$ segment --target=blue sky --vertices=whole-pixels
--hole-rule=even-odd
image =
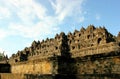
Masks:
[[[66,35],[69,31],[73,32],[75,29],[79,30],[82,26],[86,28],[88,25],[92,24],[98,27],[101,26],[105,26],[108,30],[110,32],[114,35],[117,35],[120,30],[120,10],[119,6],[120,0],[0,0],[0,52],[5,51],[5,54],[9,54],[7,55],[11,56],[11,54],[15,53],[19,50],[23,50],[25,47],[30,46],[33,40],[40,40],[48,38],[54,37],[56,33],[60,33],[62,31],[66,33]]]

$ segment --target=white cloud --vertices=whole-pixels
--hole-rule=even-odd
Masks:
[[[77,14],[77,12],[80,16],[82,13],[82,5],[85,0],[56,0],[54,3],[54,0],[50,0],[51,3],[53,8],[54,8],[55,12],[56,16],[57,14],[58,20],[62,21],[63,20],[67,17],[69,16],[73,16]]]
[[[14,9],[11,10],[15,10],[10,12],[13,12],[13,16],[15,13],[19,18],[20,19],[24,22],[33,22],[34,19],[36,19],[36,17],[40,19],[44,19],[44,18],[46,15],[46,8],[42,5],[39,3],[39,5],[36,1],[35,3],[35,0],[23,0],[25,1],[21,0],[10,0],[7,2],[11,4],[7,5]]]
[[[7,27],[8,28],[7,33],[3,31],[0,32],[3,33],[3,36],[0,36],[2,38],[6,37],[8,35],[15,35],[30,38],[36,39],[34,38],[45,36],[43,35],[48,35],[53,34],[57,32],[58,32],[60,27],[58,25],[62,23],[64,19],[66,19],[68,17],[72,17],[77,16],[77,18],[80,18],[79,22],[83,22],[84,21],[84,17],[82,15],[82,5],[84,1],[85,0],[54,0],[56,1],[50,0],[52,7],[53,9],[54,7],[54,13],[56,13],[52,15],[48,15],[47,12],[51,10],[48,10],[46,5],[42,5],[42,4],[37,2],[34,0],[1,0],[0,7],[4,7],[6,15],[5,13],[5,15],[10,16],[10,14],[15,21],[10,21]],[[4,17],[6,16],[2,16]],[[16,21],[17,19],[17,23]]]
[[[7,9],[9,8],[1,7],[0,5],[0,19],[9,18],[11,14],[10,15],[10,11]]]
[[[15,35],[16,31],[18,33],[16,34],[23,36],[23,37],[34,38],[35,39],[39,36],[47,35],[52,34],[54,34],[55,31],[55,34],[58,30],[59,32],[59,28],[55,26],[53,26],[57,23],[54,24],[55,21],[51,20],[45,20],[47,21],[39,22],[30,26],[19,24],[11,23],[9,29],[11,29]]]
[[[25,1],[21,0],[6,0],[2,2],[5,4],[1,6],[4,6],[6,8],[6,12],[7,11],[12,14],[12,15],[14,19],[18,20],[18,22],[13,22],[15,21],[9,22],[8,28],[9,29],[11,33],[8,35],[12,34],[10,35],[15,35],[32,38],[34,39],[43,35],[43,34],[45,35],[52,34],[58,31],[59,31],[59,27],[57,26],[56,25],[60,22],[57,22],[56,17],[52,16],[48,16],[47,14],[47,10],[48,11],[46,7],[39,3],[35,2],[35,0],[23,0]],[[6,34],[2,31],[1,32],[5,34],[1,36],[1,38],[5,37]],[[17,19],[15,18],[14,17],[15,14],[17,17]],[[6,31],[10,32],[8,30]],[[6,2],[8,3],[5,3]]]
[[[6,30],[2,29],[0,29],[0,40],[1,40],[8,36],[8,32]]]

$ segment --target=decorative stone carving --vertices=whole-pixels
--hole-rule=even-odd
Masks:
[[[81,31],[75,30],[73,33],[69,32],[66,36],[64,32],[59,33],[61,34],[56,34],[55,38],[51,38],[51,39],[48,38],[45,40],[40,41],[42,42],[38,41],[39,42],[33,41],[30,47],[26,47],[24,50],[20,51],[18,51],[18,53],[13,55],[13,56],[10,58],[14,60],[16,59],[21,60],[19,59],[21,58],[26,60],[24,61],[29,60],[30,60],[31,56],[32,56],[32,60],[37,55],[39,60],[39,58],[41,58],[46,57],[44,58],[49,57],[50,57],[54,55],[58,55],[58,56],[68,52],[71,53],[72,57],[79,57],[89,55],[89,51],[90,53],[91,51],[90,56],[91,54],[95,54],[95,52],[91,52],[92,51],[96,51],[96,54],[101,52],[102,54],[102,48],[100,48],[100,46],[104,48],[104,50],[106,46],[107,48],[105,49],[109,48],[107,47],[110,42],[115,42],[115,40],[118,41],[120,40],[120,31],[117,37],[116,38],[118,39],[115,39],[115,36],[114,36],[108,32],[106,28],[104,27],[94,27],[94,25],[89,25],[86,29],[83,27],[79,30]],[[118,44],[119,45],[120,45],[119,41]],[[25,56],[27,58],[24,58]],[[22,57],[23,55],[24,57]],[[18,61],[20,62],[22,61]],[[92,49],[89,49],[90,48]]]

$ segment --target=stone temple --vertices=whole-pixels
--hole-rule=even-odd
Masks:
[[[8,64],[11,66],[8,66],[10,70],[8,71],[11,73],[2,73],[2,70],[0,75],[0,79],[8,79],[7,77],[9,77],[9,79],[17,79],[20,77],[19,79],[114,79],[113,77],[117,77],[115,79],[119,79],[120,77],[120,32],[117,37],[113,35],[109,32],[107,30],[105,27],[95,27],[92,25],[90,25],[86,28],[83,27],[79,30],[75,30],[72,34],[70,31],[67,35],[63,32],[59,33],[61,34],[55,34],[57,35],[53,38],[47,38],[46,40],[38,41],[33,41],[30,47],[26,47],[26,48],[14,54],[8,59]],[[94,75],[101,76],[103,76],[103,78],[95,78]],[[80,77],[84,75],[85,75],[89,76],[86,78]],[[109,78],[105,77],[107,76],[111,78]]]

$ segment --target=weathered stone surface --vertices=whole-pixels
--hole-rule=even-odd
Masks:
[[[24,74],[14,74],[10,73],[12,74],[8,73],[3,73],[1,74],[0,75],[0,79],[25,79]]]
[[[68,73],[72,74],[74,72],[75,74],[79,72],[79,74],[89,73],[90,74],[95,72],[98,73],[103,72],[101,73],[106,73],[110,70],[108,69],[106,69],[105,62],[106,62],[106,63],[110,64],[112,62],[112,63],[114,63],[114,56],[120,55],[114,52],[120,52],[120,48],[119,46],[120,42],[119,41],[119,35],[120,37],[119,33],[117,37],[116,37],[109,33],[105,27],[101,27],[97,28],[92,25],[91,25],[86,28],[86,29],[82,27],[80,30],[81,31],[76,30],[72,33],[68,33],[68,35],[64,35],[66,34],[62,32],[60,34],[56,34],[55,38],[43,40],[40,42],[41,41],[37,41],[39,42],[33,41],[30,47],[26,47],[24,50],[16,52],[18,53],[13,55],[12,56],[9,61],[12,66],[11,71],[13,73],[35,73],[46,74],[50,74],[54,73],[51,71],[55,71],[55,74],[62,73]],[[105,63],[103,60],[99,61],[98,62],[99,57],[104,57]],[[48,59],[51,58],[57,58],[56,61],[50,60]],[[75,68],[72,73],[69,69],[72,69],[70,68]],[[116,68],[117,64],[113,65],[115,66],[112,66],[114,70],[115,70],[114,68]],[[97,61],[100,66],[100,67],[96,65]],[[113,58],[109,59],[106,59],[110,57],[113,56]],[[79,60],[85,61],[86,62],[82,62]],[[100,65],[100,63],[103,63],[103,65]],[[116,70],[116,73],[120,73],[120,72],[117,72]],[[96,57],[91,57],[91,56],[95,56]],[[106,61],[111,61],[111,62],[108,62]],[[53,64],[55,64],[55,68],[54,66]],[[66,66],[70,65],[69,66],[69,67]],[[83,68],[84,70],[84,71],[82,70]],[[86,59],[87,56],[87,61]],[[79,59],[77,58],[80,58],[80,60]],[[120,67],[119,65],[117,66]],[[94,63],[93,61],[94,59]],[[117,63],[119,64],[119,62]],[[65,59],[67,60],[64,60]],[[88,69],[89,68],[91,69]],[[24,70],[21,70],[22,69]],[[102,69],[104,70],[101,70]]]
[[[12,73],[27,74],[39,74],[43,75],[48,74],[54,75],[59,74],[65,75],[63,74],[70,75],[77,75],[92,74],[96,75],[101,74],[120,74],[120,34],[119,32],[118,36],[114,36],[110,33],[109,33],[105,27],[101,27],[97,28],[92,25],[91,25],[86,28],[81,27],[80,31],[78,30],[76,30],[72,33],[69,32],[66,36],[65,33],[61,32],[60,34],[56,34],[55,38],[48,39],[40,41],[33,41],[30,47],[26,47],[26,48],[22,50],[17,52],[17,53],[12,55],[9,60],[9,62],[11,65],[11,71]],[[80,79],[75,76],[73,79],[76,77],[76,79]]]
[[[11,70],[12,73],[16,73],[27,74],[53,74],[53,61],[48,60],[50,61],[46,60],[41,60],[43,61],[35,60],[37,61],[33,60],[35,61],[30,61],[26,62],[28,61],[24,62],[20,62],[16,64],[13,64]],[[57,72],[56,73],[57,75]]]

